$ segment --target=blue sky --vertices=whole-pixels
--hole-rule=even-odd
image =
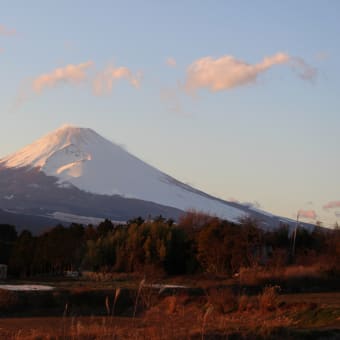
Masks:
[[[199,3],[195,1],[57,1],[4,1],[1,6],[0,23],[0,116],[0,157],[12,152],[65,123],[90,127],[111,140],[124,145],[130,152],[181,180],[225,199],[236,199],[242,202],[258,202],[262,209],[289,217],[296,216],[297,210],[313,211],[325,225],[334,225],[340,212],[340,160],[339,156],[340,134],[339,68],[340,1],[209,1]]]

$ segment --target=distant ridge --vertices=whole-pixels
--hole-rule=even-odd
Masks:
[[[197,210],[237,223],[243,218],[248,217],[256,218],[263,228],[275,228],[284,223],[294,227],[295,221],[279,217],[252,207],[219,199],[185,184],[149,165],[131,154],[118,145],[104,138],[91,129],[65,125],[11,155],[0,159],[0,208],[21,214],[31,215],[55,219],[59,218],[64,221],[68,218],[81,221],[107,218],[118,221],[124,221],[138,216],[147,217],[160,215],[176,219],[187,210]]]
[[[15,153],[0,160],[0,165],[6,168],[14,168],[27,167],[31,169],[37,168],[48,176],[56,176],[60,186],[74,186],[79,189],[91,193],[105,195],[118,195],[125,198],[133,198],[156,203],[182,210],[194,209],[204,211],[236,222],[245,215],[243,211],[227,204],[176,180],[132,155],[119,146],[104,138],[91,129],[65,125]]]

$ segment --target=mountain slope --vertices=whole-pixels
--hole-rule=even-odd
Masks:
[[[111,196],[94,194],[83,191],[71,185],[66,186],[58,184],[58,178],[52,176],[48,176],[37,168],[19,167],[21,168],[6,168],[0,166],[0,208],[10,212],[13,214],[42,216],[56,219],[65,220],[62,216],[68,216],[68,221],[73,222],[77,222],[80,218],[85,216],[90,217],[87,223],[92,223],[93,218],[101,219],[106,218],[116,221],[123,222],[140,215],[145,218],[149,216],[157,216],[161,215],[167,218],[172,218],[177,219],[183,211],[174,208],[163,206],[159,204],[136,199],[128,199],[117,195]],[[0,223],[7,223],[5,219],[1,218],[0,214]],[[69,218],[75,214],[78,218]]]
[[[90,129],[68,126],[64,126],[45,136],[15,153],[0,160],[0,168],[7,169],[38,169],[47,176],[52,176],[58,179],[57,183],[60,188],[74,187],[87,193],[120,197],[146,201],[181,210],[197,209],[235,222],[246,215],[245,211],[223,201],[210,196],[176,180],[132,155],[119,146],[102,137]],[[14,194],[7,191],[7,195]]]

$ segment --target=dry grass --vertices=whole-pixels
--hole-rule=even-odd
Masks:
[[[165,301],[166,306],[167,306],[166,310],[167,314],[174,314],[176,312],[177,308],[177,297],[175,296],[169,296],[164,299]]]
[[[61,339],[73,340],[78,339],[148,339],[152,340],[161,339],[167,340],[192,339],[248,339],[250,335],[262,339],[274,338],[277,331],[282,329],[290,333],[292,329],[318,326],[322,328],[327,327],[340,327],[340,294],[301,294],[279,295],[276,287],[266,287],[260,295],[236,295],[229,289],[222,286],[218,288],[206,288],[207,296],[188,295],[188,292],[181,292],[177,295],[161,296],[147,309],[140,309],[135,317],[122,317],[112,316],[113,306],[110,311],[111,315],[103,317],[68,317],[0,319],[0,339],[30,340]],[[107,305],[111,307],[115,300],[119,300],[116,306],[124,300],[124,296],[117,290],[111,292]],[[147,286],[142,285],[139,300],[140,306],[144,305],[142,294],[143,290],[147,291]],[[100,294],[100,302],[105,311],[105,294]],[[132,316],[135,300],[130,299],[129,304],[131,308],[129,315]],[[333,301],[337,299],[338,305]]]
[[[18,305],[19,301],[18,295],[16,292],[12,291],[4,290],[5,289],[0,289],[0,313],[8,311],[14,308]]]
[[[315,278],[325,275],[323,274],[325,269],[323,268],[319,265],[315,265],[305,266],[300,265],[298,266],[289,266],[285,268],[283,273],[284,277],[285,278],[289,279],[294,278],[299,278],[306,277],[311,278]]]
[[[89,285],[92,282],[94,285],[94,287],[109,285],[114,285],[118,284],[120,286],[135,286],[139,284],[140,278],[140,274],[128,273],[107,272],[103,272],[83,271],[81,276],[78,282],[83,282]],[[72,280],[71,283],[75,283]]]
[[[225,339],[229,337],[235,339],[248,339],[251,334],[253,338],[266,339],[273,339],[277,333],[283,331],[283,335],[290,332],[302,321],[301,327],[306,328],[307,317],[311,318],[311,322],[317,322],[319,327],[324,328],[330,318],[336,323],[340,314],[330,313],[329,309],[323,309],[318,306],[312,306],[305,303],[290,309],[277,307],[274,311],[269,308],[264,312],[260,309],[222,314],[214,310],[213,306],[207,303],[203,307],[200,301],[187,301],[186,309],[183,314],[179,305],[180,299],[176,300],[177,308],[169,314],[165,307],[172,305],[175,297],[168,296],[161,303],[150,310],[141,318],[114,318],[110,317],[64,318],[44,319],[40,321],[35,319],[17,319],[17,324],[10,320],[0,321],[0,339],[26,340],[65,339],[120,339],[124,340],[131,339],[169,340],[190,339]],[[272,289],[266,289],[262,295],[265,297],[267,307],[267,300],[272,301]],[[7,328],[12,327],[12,332],[3,333],[5,323]],[[282,335],[279,339],[287,339]],[[340,321],[337,326],[340,330]]]
[[[272,312],[278,309],[279,305],[279,293],[280,287],[276,286],[269,286],[264,288],[262,293],[261,293],[256,296],[250,296],[246,294],[240,295],[238,299],[238,311],[242,313],[243,312],[262,312],[260,313]]]
[[[326,268],[324,268],[319,265],[313,265],[307,266],[296,265],[292,266],[272,268],[268,269],[264,267],[256,266],[248,268],[241,268],[239,274],[239,281],[241,285],[250,286],[255,286],[262,285],[269,282],[280,282],[284,281],[289,283],[300,279],[321,279],[325,277],[325,272]]]
[[[271,311],[275,311],[277,309],[278,305],[278,293],[279,287],[277,286],[272,286],[270,287],[265,287],[262,293],[258,297],[259,310],[263,312]]]
[[[258,300],[256,296],[251,296],[244,294],[243,294],[239,297],[238,302],[238,311],[241,312],[247,312],[251,311],[259,309],[258,308]]]
[[[237,309],[237,297],[233,291],[229,288],[222,287],[224,288],[212,288],[207,291],[207,296],[208,304],[212,305],[215,311],[220,313],[223,314],[229,313]]]

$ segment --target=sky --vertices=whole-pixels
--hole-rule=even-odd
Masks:
[[[123,146],[133,154],[177,179],[224,199],[250,203],[272,213],[292,218],[299,218],[314,223],[320,220],[326,227],[340,222],[340,98],[340,43],[340,2],[336,0],[236,1],[77,1],[1,0],[0,20],[0,158],[13,152],[66,123],[91,128],[107,138]]]

